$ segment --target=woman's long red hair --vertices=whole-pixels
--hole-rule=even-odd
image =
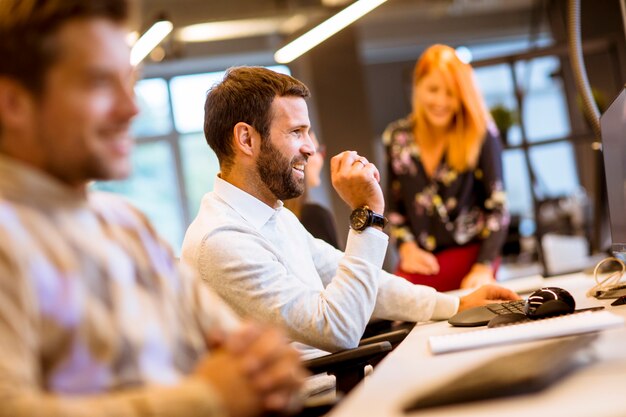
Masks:
[[[453,48],[443,45],[433,45],[426,50],[417,62],[414,70],[413,83],[413,111],[412,115],[415,126],[414,130],[416,142],[421,147],[428,147],[428,142],[433,140],[432,129],[419,102],[415,97],[418,83],[427,75],[436,70],[440,71],[450,91],[458,97],[460,103],[459,108],[452,120],[448,133],[448,144],[446,152],[446,159],[449,166],[458,172],[464,172],[476,166],[479,154],[491,117],[477,86],[471,66],[461,61]]]

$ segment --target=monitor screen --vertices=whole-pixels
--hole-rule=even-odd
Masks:
[[[623,260],[626,256],[626,89],[623,88],[621,92],[601,118],[602,149],[604,161],[610,221],[610,227],[612,239],[612,252]]]

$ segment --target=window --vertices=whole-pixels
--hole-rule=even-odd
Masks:
[[[118,193],[125,196],[148,216],[162,237],[170,243],[175,253],[179,253],[186,228],[197,212],[202,196],[212,188],[214,179],[219,171],[219,165],[216,156],[206,143],[203,132],[204,106],[207,91],[224,77],[224,71],[180,76],[169,79],[155,78],[141,80],[136,84],[135,91],[140,112],[132,123],[132,132],[136,138],[136,148],[133,155],[133,174],[125,181],[99,182],[93,185],[95,189]],[[267,68],[290,75],[288,67],[280,65]]]
[[[572,143],[563,141],[532,147],[529,151],[530,161],[537,177],[537,190],[540,198],[551,197],[565,196],[573,194],[579,189],[579,184]]]
[[[477,68],[475,71],[476,79],[484,98],[488,108],[493,108],[494,106],[501,105],[512,111],[517,112],[517,103],[515,97],[515,90],[510,68],[506,63],[492,66]],[[522,141],[521,132],[519,126],[515,125],[507,132],[507,137],[502,139],[509,145],[520,145]]]
[[[516,82],[521,95],[523,131],[519,124],[514,125],[507,133],[503,158],[504,179],[511,213],[534,218],[532,186],[538,197],[542,198],[568,195],[578,190],[579,184],[572,145],[567,139],[571,132],[564,92],[560,77],[560,60],[554,56],[545,56],[529,60],[498,64],[476,68],[476,78],[489,108],[502,105],[514,112],[518,112],[518,99],[516,95]],[[537,184],[532,185],[528,168],[529,163],[533,171]]]
[[[201,132],[203,130],[204,106],[207,91],[213,86],[221,81],[224,76],[224,71],[201,74],[187,75],[175,77],[170,81],[175,125],[178,132],[183,133]],[[280,65],[278,66],[272,66],[267,68],[280,73],[290,74],[288,67]]]
[[[178,132],[183,133],[198,132],[203,131],[204,106],[207,91],[214,85],[222,80],[223,76],[223,72],[216,72],[214,73],[190,75],[175,77],[170,82],[172,90],[172,100],[175,126]]]
[[[179,202],[175,172],[171,168],[174,164],[169,144],[165,141],[158,141],[149,143],[139,144],[133,154],[133,175],[128,179],[123,181],[107,182],[100,182],[94,185],[96,189],[114,192],[124,195],[136,206],[146,214],[164,237],[175,247],[179,248],[182,243],[183,229],[181,208]]]
[[[567,114],[567,106],[561,81],[558,75],[560,71],[560,63],[558,57],[548,56],[528,61],[520,61],[515,64],[517,78],[526,86],[523,98],[524,105],[523,112],[523,120],[526,133],[529,142],[537,142],[552,139],[565,137],[570,134],[570,125]]]
[[[149,79],[140,81],[135,86],[136,99],[140,110],[140,112],[134,120],[132,127],[132,132],[135,137],[143,137],[158,136],[168,134],[172,129],[167,81],[163,79]]]
[[[212,188],[214,179],[219,171],[219,166],[217,158],[215,154],[208,145],[203,134],[199,133],[195,133],[182,136],[180,141],[184,180],[186,187],[187,202],[190,218],[194,217],[199,208],[201,199],[206,192]]]
[[[507,193],[507,199],[510,212],[518,214],[532,214],[533,210],[530,181],[523,151],[520,149],[514,149],[503,152],[503,163],[504,171],[503,175]]]

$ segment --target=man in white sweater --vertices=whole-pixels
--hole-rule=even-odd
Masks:
[[[0,417],[250,417],[287,409],[305,376],[299,365],[300,356],[277,331],[242,324],[227,306],[187,270],[179,268],[170,248],[162,241],[144,215],[122,199],[88,190],[91,181],[121,179],[130,174],[132,142],[129,124],[138,111],[133,94],[135,75],[130,59],[125,22],[129,12],[127,0],[0,0],[0,239]]]
[[[296,197],[304,191],[304,165],[315,150],[308,133],[310,125],[305,99],[309,94],[307,87],[294,78],[259,67],[240,67],[229,70],[221,83],[213,87],[208,93],[205,106],[205,137],[220,161],[220,173],[215,181],[214,190],[203,197],[199,213],[187,231],[182,248],[182,260],[197,270],[204,280],[240,314],[283,326],[307,358],[320,354],[319,350],[332,351],[356,347],[371,317],[418,322],[446,319],[460,310],[498,300],[518,299],[515,293],[497,286],[486,286],[463,298],[438,293],[430,287],[414,285],[381,269],[388,241],[384,232],[384,200],[376,167],[354,151],[346,151],[331,159],[332,186],[353,211],[345,253],[311,236],[292,213],[282,207],[282,200]]]

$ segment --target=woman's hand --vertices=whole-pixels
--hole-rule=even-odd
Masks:
[[[425,275],[433,275],[439,273],[439,265],[437,259],[433,254],[418,247],[414,241],[408,241],[401,244],[399,248],[400,262],[400,268],[407,273],[417,273]]]
[[[478,263],[473,265],[473,266],[469,273],[465,276],[461,282],[460,287],[461,289],[470,288],[477,288],[483,285],[490,284],[494,284],[496,281],[491,266],[484,264]]]

